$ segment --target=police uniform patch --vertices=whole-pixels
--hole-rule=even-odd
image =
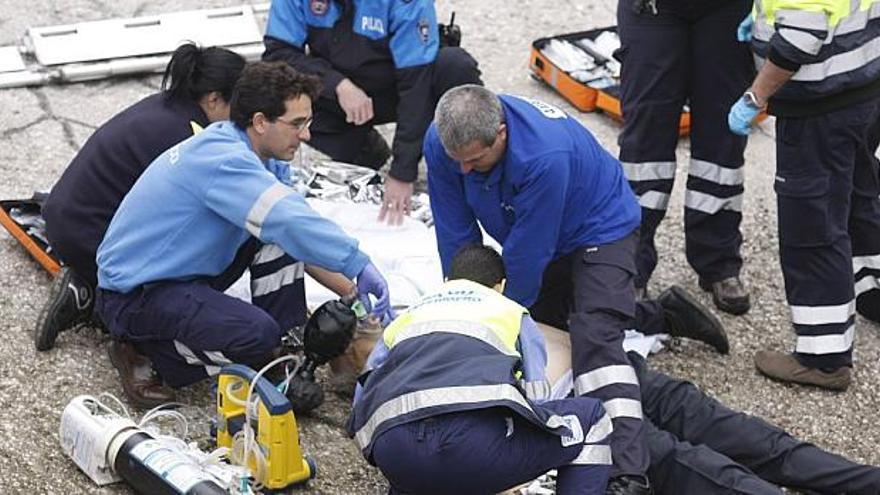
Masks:
[[[425,19],[420,19],[417,25],[420,37],[423,43],[428,43],[430,36],[430,29],[429,22]]]
[[[322,16],[327,13],[329,5],[328,6],[329,0],[310,0],[310,9],[313,14],[318,16]]]

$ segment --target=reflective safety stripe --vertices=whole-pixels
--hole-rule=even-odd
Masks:
[[[612,465],[611,448],[607,445],[585,445],[578,456],[569,464],[574,465]]]
[[[462,320],[440,320],[438,321],[425,321],[410,324],[400,330],[395,339],[395,346],[407,339],[424,336],[436,332],[451,333],[474,338],[482,341],[504,354],[512,356],[520,356],[516,349],[509,349],[496,332],[487,326],[475,322]]]
[[[214,376],[220,373],[221,367],[219,366],[208,364],[199,359],[191,349],[184,344],[174,339],[173,343],[178,354],[183,357],[187,364],[195,366],[199,366],[203,367],[208,376]]]
[[[799,50],[812,55],[816,55],[821,49],[823,45],[823,39],[820,39],[806,32],[787,28],[781,28],[776,32],[784,39]]]
[[[551,388],[549,381],[545,380],[539,381],[520,382],[522,386],[527,398],[533,401],[547,400],[550,396]]]
[[[222,352],[216,351],[203,351],[206,357],[211,360],[212,363],[220,365],[233,364],[233,361],[226,357]]]
[[[642,419],[643,417],[641,404],[639,400],[619,398],[608,400],[603,403],[607,413],[612,419],[623,417]]]
[[[303,278],[304,274],[304,265],[301,261],[286,266],[275,272],[269,275],[252,280],[251,285],[252,293],[252,297],[260,297],[274,292]]]
[[[176,340],[173,341],[176,350],[178,354],[184,358],[187,364],[194,365],[203,365],[204,363],[195,355],[193,351],[184,344]]]
[[[721,198],[701,192],[691,190],[687,190],[685,197],[685,207],[708,214],[714,214],[722,210],[729,210],[737,212],[741,212],[743,203],[743,195],[740,194],[726,198]]]
[[[662,210],[666,210],[671,196],[668,194],[656,191],[647,191],[639,197],[639,202],[641,207],[649,209]]]
[[[606,412],[599,421],[592,426],[584,439],[584,443],[589,444],[601,441],[610,435],[613,431],[613,425],[610,417]]]
[[[821,62],[802,65],[796,73],[792,76],[792,80],[802,82],[816,82],[824,80],[832,76],[856,70],[880,58],[880,38],[876,38],[853,50],[832,56]]]
[[[808,29],[818,31],[827,31],[829,27],[828,18],[824,12],[820,12],[800,10],[779,9],[775,11],[775,15],[776,23],[797,28]]]
[[[792,305],[790,306],[792,322],[795,324],[805,325],[840,324],[846,323],[850,317],[855,314],[855,301],[853,300],[845,304],[829,306],[802,306]]]
[[[286,254],[280,246],[273,244],[267,244],[260,249],[255,256],[252,264],[255,265],[267,263],[275,260],[285,255]]]
[[[691,159],[688,174],[721,185],[740,185],[744,183],[744,173],[742,167],[736,168],[727,168],[711,162],[695,159]]]
[[[863,30],[870,21],[880,18],[880,3],[875,2],[870,9],[854,11],[841,20],[839,24],[831,31],[832,36],[828,36],[823,40],[823,44],[829,44],[833,42],[835,38]],[[765,42],[769,41],[774,32],[774,28],[767,23],[766,18],[762,17],[754,23],[753,35],[755,39]],[[820,31],[828,31],[827,21],[824,26],[813,30]],[[795,27],[802,27],[801,23],[794,26],[793,22],[783,23]]]
[[[866,275],[858,280],[854,285],[856,298],[862,294],[875,289],[880,290],[880,278],[870,275]]]
[[[853,257],[853,271],[855,275],[861,270],[866,268],[880,270],[880,255],[870,255],[866,256],[859,256]]]
[[[515,386],[509,384],[445,387],[417,391],[402,395],[388,401],[379,406],[366,422],[355,434],[355,439],[362,450],[369,445],[376,430],[382,423],[411,413],[422,409],[441,406],[459,404],[477,404],[485,402],[504,401],[514,402],[520,406],[531,411],[531,407],[521,393]],[[547,419],[547,427],[554,428],[567,425],[559,415],[554,415]]]
[[[854,337],[854,325],[851,325],[843,334],[839,334],[815,336],[797,336],[795,352],[807,354],[828,354],[846,352],[852,348]]]
[[[275,183],[264,191],[253,205],[246,218],[246,230],[256,237],[260,238],[262,226],[271,209],[281,200],[285,197],[294,193],[293,189],[280,183]]]
[[[578,396],[587,394],[607,386],[617,384],[622,384],[639,385],[638,379],[634,370],[630,365],[612,365],[592,370],[586,373],[578,375],[575,381],[575,392]]]
[[[676,162],[673,161],[669,162],[620,162],[626,176],[629,181],[666,180],[674,178],[676,169]]]

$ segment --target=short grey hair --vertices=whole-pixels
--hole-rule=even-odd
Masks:
[[[500,126],[504,121],[504,115],[500,100],[493,92],[481,86],[470,84],[456,87],[449,90],[441,98],[438,103],[435,114],[435,120],[441,143],[447,152],[457,152],[474,141],[478,141],[486,146],[492,145],[495,140]]]

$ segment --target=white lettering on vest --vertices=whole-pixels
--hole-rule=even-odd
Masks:
[[[381,18],[367,16],[363,16],[361,20],[361,29],[364,31],[373,31],[381,34],[385,34],[384,26]]]

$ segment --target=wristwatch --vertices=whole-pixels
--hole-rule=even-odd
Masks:
[[[765,106],[760,104],[756,95],[752,90],[748,90],[743,94],[743,98],[749,106],[755,109],[759,110],[763,110]]]

